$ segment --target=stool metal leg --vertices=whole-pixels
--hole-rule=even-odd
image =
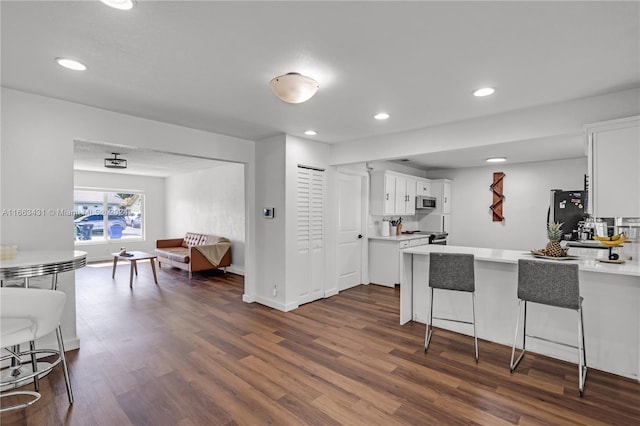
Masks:
[[[60,357],[63,370],[68,397],[70,405],[71,403],[72,405],[74,400],[68,371],[67,366],[65,354],[63,340],[60,325],[56,330],[56,334],[58,342],[58,345],[60,353]]]
[[[476,326],[475,307],[475,294],[476,293],[472,292],[472,301],[473,323],[474,342],[475,348],[475,359],[477,364],[479,360],[478,345],[476,330]]]
[[[476,329],[475,306],[475,293],[471,291],[472,299],[472,310],[473,318],[472,322],[459,320],[455,319],[435,317],[436,319],[455,322],[460,323],[473,325],[474,349],[474,357],[477,363],[479,361],[479,357],[477,337]],[[425,343],[425,352],[427,351],[433,332],[433,328],[432,323],[434,318],[433,315],[433,310],[434,288],[432,287],[430,288],[431,296],[429,314],[429,318],[426,326]]]
[[[35,343],[34,341],[30,341],[29,343],[30,347],[30,355],[31,359],[32,371],[34,372],[38,371]],[[35,392],[39,392],[39,379],[38,375],[35,375],[33,379],[34,383],[34,388]]]
[[[526,352],[526,320],[527,302],[519,299],[514,341],[512,349],[511,359],[510,364],[510,372],[514,371]],[[523,333],[523,339],[522,350],[518,358],[514,361],[515,353],[516,349],[519,326],[521,306],[524,301]]]
[[[428,349],[428,348],[432,334],[432,328],[433,310],[433,306],[434,290],[432,286],[430,289],[431,296],[430,299],[430,304],[429,319],[426,327],[425,344],[425,349],[424,347],[425,353]]]
[[[578,374],[579,394],[582,398],[584,391],[584,386],[587,372],[585,343],[584,336],[583,317],[581,307],[578,310],[578,349],[579,353]]]

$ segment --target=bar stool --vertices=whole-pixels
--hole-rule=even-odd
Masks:
[[[511,357],[510,370],[512,374],[526,353],[526,338],[530,337],[577,349],[579,353],[578,374],[579,395],[583,395],[587,370],[582,305],[583,298],[580,296],[578,264],[564,264],[552,262],[521,259],[518,262],[518,310],[515,334]],[[527,335],[526,331],[527,315],[526,317],[527,301],[545,305],[574,310],[578,312],[578,347],[532,335]],[[524,303],[523,332],[522,351],[514,363],[519,326],[521,307]]]
[[[432,326],[433,319],[469,324],[473,325],[473,331],[475,347],[475,359],[477,363],[479,359],[477,337],[475,323],[475,289],[474,258],[474,254],[444,253],[430,253],[429,270],[429,285],[431,294],[429,320],[426,330],[425,341],[425,352],[427,351],[433,331]],[[433,311],[434,289],[438,289],[467,292],[471,293],[472,299],[472,310],[473,320],[472,322],[446,318],[433,317]]]
[[[62,365],[69,402],[73,404],[73,395],[69,378],[60,326],[60,322],[66,298],[66,294],[60,291],[23,288],[0,288],[0,339],[4,351],[8,353],[0,358],[3,361],[11,359],[12,365],[2,370],[2,377],[0,384],[2,388],[18,387],[25,381],[33,379],[50,371],[58,364]],[[39,338],[49,334],[55,330],[59,349],[44,349],[36,350],[30,343],[30,350],[20,351],[20,345],[33,342]],[[34,398],[26,402],[0,408],[0,412],[8,411],[27,407],[39,400],[41,395],[37,392],[25,391],[11,391],[0,394],[2,398],[10,396],[29,396]],[[36,354],[53,355],[57,357],[48,367],[42,370],[33,367],[33,361]],[[32,364],[32,371],[23,370],[23,364]],[[22,358],[27,356],[31,359],[27,362],[23,362]]]

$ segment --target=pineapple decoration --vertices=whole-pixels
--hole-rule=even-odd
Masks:
[[[563,223],[553,223],[547,225],[547,232],[549,241],[544,250],[545,255],[551,257],[562,257],[567,256],[568,250],[561,246],[560,242],[562,235],[562,228]]]

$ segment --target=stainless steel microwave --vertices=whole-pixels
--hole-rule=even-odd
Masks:
[[[417,196],[416,199],[416,210],[431,210],[435,209],[436,205],[436,199],[435,197],[425,196]]]

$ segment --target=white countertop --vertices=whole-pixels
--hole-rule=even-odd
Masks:
[[[476,260],[503,263],[517,264],[518,259],[535,259],[532,255],[526,251],[468,247],[445,245],[423,245],[401,250],[405,253],[421,255],[427,255],[432,252],[441,253],[462,253],[473,254]],[[636,255],[632,260],[628,260],[622,264],[614,264],[599,262],[595,258],[605,256],[607,252],[603,250],[570,248],[570,255],[579,257],[579,259],[573,260],[547,260],[551,262],[558,262],[577,263],[581,271],[595,272],[640,277],[640,261]],[[640,284],[640,278],[637,283]]]

